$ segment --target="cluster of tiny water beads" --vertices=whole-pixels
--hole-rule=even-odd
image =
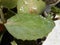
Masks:
[[[37,7],[33,5],[35,4],[31,2],[33,1],[31,0],[30,1],[30,2],[26,0],[24,0],[24,4],[20,7],[20,11],[24,12],[25,11],[24,8],[26,6],[28,6],[29,10],[29,13],[33,12],[31,13],[36,12],[37,12]]]

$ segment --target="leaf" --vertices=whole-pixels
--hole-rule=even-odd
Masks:
[[[8,8],[12,8],[16,7],[17,3],[17,0],[2,0],[0,1],[0,5],[1,5]]]
[[[52,11],[58,14],[60,14],[60,8],[58,8],[54,6],[50,9],[52,9]]]
[[[17,45],[17,44],[14,40],[13,42],[12,40],[11,45]]]
[[[8,20],[6,24],[5,25],[9,33],[15,37],[15,38],[24,40],[28,39],[26,40],[34,40],[40,38],[41,38],[48,35],[48,34],[52,29],[54,26],[54,22],[52,20],[46,19],[39,15],[37,15],[31,14],[33,15],[27,14],[18,14],[14,16],[9,19]]]
[[[42,0],[18,0],[17,6],[18,12],[19,13],[27,13],[34,14],[32,13],[36,14],[40,14],[44,9],[46,5]]]

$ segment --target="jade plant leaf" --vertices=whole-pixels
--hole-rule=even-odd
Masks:
[[[9,33],[13,36],[18,39],[27,40],[35,40],[39,38],[41,38],[48,35],[48,34],[52,29],[54,26],[54,22],[53,21],[46,18],[44,18],[40,15],[38,15],[30,14],[32,15],[28,14],[17,14],[6,21],[8,22],[5,24],[5,25]]]
[[[0,0],[0,5],[1,5],[8,8],[12,8],[16,7],[17,3],[17,0]]]
[[[19,13],[27,13],[34,14],[32,13],[36,14],[40,14],[44,9],[46,5],[42,0],[18,0],[17,6],[18,12]]]

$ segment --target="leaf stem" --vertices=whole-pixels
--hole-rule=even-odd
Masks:
[[[2,9],[3,9],[3,8],[2,4],[0,7],[0,11],[1,23],[5,23],[6,22],[4,16]]]

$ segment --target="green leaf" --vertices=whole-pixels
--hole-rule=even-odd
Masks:
[[[0,5],[1,5],[8,8],[12,8],[16,7],[17,3],[18,0],[0,0]]]
[[[52,9],[52,11],[58,14],[60,14],[60,8],[58,8],[54,6],[50,9]]]
[[[27,13],[34,14],[32,13],[36,14],[40,14],[44,9],[46,5],[42,0],[18,0],[17,6],[18,12],[19,13]]]
[[[41,38],[48,35],[48,34],[52,29],[54,26],[54,22],[51,20],[44,18],[40,15],[38,15],[30,14],[32,15],[28,14],[18,14],[14,16],[9,19],[8,20],[6,24],[5,25],[9,33],[15,37],[15,38],[24,40],[28,39],[26,40],[35,40],[39,38]]]

